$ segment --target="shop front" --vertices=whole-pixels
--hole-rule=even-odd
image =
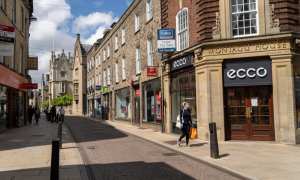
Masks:
[[[224,96],[225,122],[225,135],[227,140],[266,140],[270,141],[274,140],[274,129],[273,106],[272,76],[272,63],[270,59],[265,58],[261,58],[256,60],[234,60],[230,61],[228,60],[224,61],[223,66]]]
[[[7,97],[7,88],[3,86],[0,86],[0,132],[6,129],[8,124],[7,125],[8,121],[8,108],[7,110],[8,105],[7,102],[8,104]]]
[[[177,117],[180,113],[180,111],[182,107],[182,102],[186,102],[190,104],[192,119],[194,126],[196,127],[197,122],[196,95],[196,88],[195,83],[196,85],[195,76],[195,70],[193,64],[194,58],[194,54],[190,54],[185,56],[175,59],[171,61],[171,76],[170,74],[171,80],[170,92],[171,94],[171,120],[172,132],[178,133],[179,129],[175,127]]]
[[[115,119],[118,120],[122,120],[131,121],[132,114],[131,116],[132,110],[131,106],[130,93],[130,89],[128,88],[122,88],[124,89],[116,90],[115,95],[115,110],[116,108]]]
[[[143,116],[144,114],[143,121],[145,123],[149,123],[160,124],[162,119],[161,116],[161,92],[160,79],[156,79],[147,82],[143,84],[143,88],[144,92],[143,95],[144,101],[143,99],[144,105],[144,111]]]

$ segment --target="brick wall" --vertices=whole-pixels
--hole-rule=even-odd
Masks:
[[[279,19],[280,26],[280,30],[281,32],[286,31],[300,31],[300,1],[298,0],[270,0],[270,4],[273,5],[274,5],[275,17]]]

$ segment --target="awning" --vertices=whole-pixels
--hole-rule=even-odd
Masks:
[[[20,86],[23,83],[28,83],[28,80],[24,77],[17,73],[4,66],[0,64],[0,84],[6,86],[16,89],[22,90],[20,88]]]

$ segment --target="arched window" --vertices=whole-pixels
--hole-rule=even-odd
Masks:
[[[180,51],[184,49],[188,48],[189,44],[189,34],[188,14],[188,10],[187,8],[183,8],[177,13],[176,18],[176,23],[177,41],[177,51]]]

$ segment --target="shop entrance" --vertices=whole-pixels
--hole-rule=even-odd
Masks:
[[[225,122],[226,130],[226,139],[231,140],[263,140],[270,141],[274,140],[274,130],[273,109],[272,86],[252,86],[250,87],[233,87],[225,88],[225,106],[226,118]]]

